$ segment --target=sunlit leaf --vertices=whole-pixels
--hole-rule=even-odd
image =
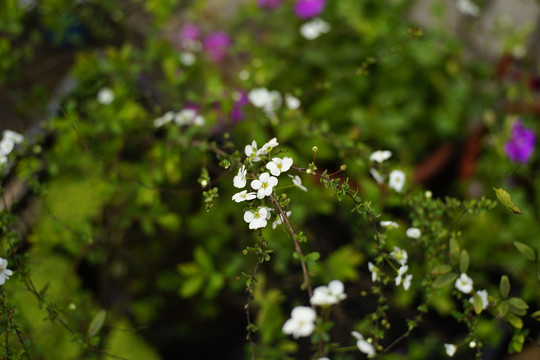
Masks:
[[[500,203],[510,210],[515,214],[522,214],[522,212],[513,202],[509,193],[504,190],[505,189],[499,188],[500,189],[493,188]]]

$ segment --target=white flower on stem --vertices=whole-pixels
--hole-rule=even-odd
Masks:
[[[273,115],[275,110],[276,110],[281,106],[282,100],[281,94],[277,91],[270,91],[265,88],[257,88],[252,90],[248,94],[248,99],[255,107],[263,109],[268,115]]]
[[[368,267],[372,277],[372,281],[375,282],[380,280],[379,273],[379,268],[372,263],[370,262],[368,262]]]
[[[387,227],[389,229],[395,229],[399,228],[399,224],[393,221],[381,221],[380,224],[383,227]]]
[[[248,200],[252,200],[256,198],[256,193],[252,192],[249,192],[248,194],[247,190],[243,190],[243,191],[237,193],[233,195],[232,200],[233,200],[238,203]]]
[[[315,328],[316,313],[311,307],[303,306],[297,306],[292,310],[291,314],[291,318],[286,321],[282,327],[282,331],[284,334],[291,335],[295,338],[304,337],[310,336],[313,332]]]
[[[277,185],[278,181],[277,177],[271,176],[267,171],[259,176],[259,180],[253,180],[251,183],[251,187],[255,190],[257,190],[257,198],[261,199],[272,194],[273,188]]]
[[[465,15],[476,17],[479,15],[479,7],[471,1],[469,0],[456,0],[456,4],[458,11]]]
[[[410,228],[406,230],[406,236],[410,238],[417,239],[418,239],[421,237],[421,233],[420,229],[416,228]]]
[[[444,344],[446,354],[450,357],[454,357],[453,356],[458,348],[453,344]]]
[[[375,355],[375,349],[373,345],[368,341],[366,341],[362,335],[358,332],[357,331],[353,331],[352,330],[351,335],[357,339],[357,343],[356,344],[359,350],[370,357]]]
[[[176,115],[173,111],[169,111],[160,117],[154,120],[154,127],[158,128],[168,123],[174,119]]]
[[[489,304],[488,295],[487,290],[483,289],[485,290],[479,290],[475,292],[480,296],[480,297],[482,301],[482,310],[485,310]],[[474,303],[474,297],[471,297],[469,300],[470,303]]]
[[[394,246],[393,250],[390,254],[391,257],[396,260],[399,264],[403,266],[406,265],[408,257],[407,251],[396,246]]]
[[[6,259],[0,258],[0,285],[3,285],[9,277],[10,276],[13,274],[13,271],[9,269],[8,268],[7,270],[8,262]]]
[[[281,214],[278,215],[280,216],[277,216],[275,221],[273,222],[272,227],[274,229],[276,229],[277,226],[283,223],[283,218]],[[288,217],[293,213],[291,211],[287,211],[286,214],[287,218]]]
[[[197,58],[195,54],[191,52],[183,52],[179,55],[179,59],[181,63],[185,66],[191,66],[195,63]]]
[[[292,95],[287,93],[286,95],[285,93],[285,102],[288,109],[292,110],[296,110],[300,107],[301,103],[300,100]]]
[[[15,145],[15,144],[11,139],[3,138],[0,142],[0,154],[6,156],[11,153]]]
[[[321,35],[330,31],[331,28],[330,25],[320,18],[316,18],[312,20],[303,24],[300,29],[300,34],[308,40],[313,40],[317,38]]]
[[[301,179],[298,175],[292,176],[294,175],[289,175],[289,176],[292,180],[293,184],[295,185],[302,190],[306,192],[308,191],[306,187],[302,185],[302,183]]]
[[[408,271],[408,267],[407,265],[403,265],[398,269],[398,273],[395,279],[395,285],[398,286],[402,283],[403,279],[403,275]]]
[[[310,304],[318,306],[324,306],[336,304],[345,299],[346,295],[344,292],[344,284],[339,280],[333,280],[326,286],[320,286],[314,289],[312,297],[310,299]]]
[[[389,187],[393,188],[396,192],[401,192],[405,183],[405,173],[399,170],[394,170],[390,173],[389,178]]]
[[[379,163],[381,163],[388,159],[392,156],[392,152],[388,150],[377,150],[370,155],[370,160]]]
[[[279,145],[276,138],[272,138],[272,139],[263,145],[260,150],[257,151],[257,155],[265,155],[269,153],[273,148]]]
[[[233,183],[234,187],[239,188],[243,188],[246,184],[246,177],[247,171],[245,167],[245,165],[243,165],[242,168],[239,169],[238,173],[233,179]]]
[[[250,162],[257,162],[261,160],[261,159],[258,155],[258,149],[257,144],[255,140],[253,140],[251,145],[246,145],[244,151],[245,151],[245,155],[249,158]]]
[[[177,113],[174,117],[174,122],[179,126],[187,125],[193,122],[197,114],[196,110],[187,108],[189,109],[184,109]]]
[[[457,280],[456,278],[455,286],[458,290],[466,294],[468,294],[472,291],[473,287],[473,280],[464,273],[463,272]]]
[[[370,170],[369,170],[372,176],[378,184],[383,184],[385,180],[385,177],[381,174],[374,168],[370,168]]]
[[[3,139],[6,139],[14,143],[14,144],[18,144],[22,143],[24,139],[23,135],[11,130],[4,130],[3,133]]]
[[[405,277],[404,281],[403,279],[403,286],[406,291],[408,291],[411,285],[412,280],[413,276],[412,274],[407,274]]]
[[[283,159],[276,157],[266,164],[266,168],[269,170],[271,174],[275,176],[279,176],[282,172],[285,172],[289,170],[293,163],[293,162],[292,158],[288,157],[284,157]]]
[[[100,104],[107,105],[113,102],[114,100],[114,93],[108,88],[103,88],[98,92],[97,96],[97,100]]]
[[[252,229],[256,229],[265,227],[267,224],[267,218],[268,212],[266,208],[262,207],[253,212],[251,211],[246,211],[244,214],[244,221],[248,223],[249,223],[249,228]]]

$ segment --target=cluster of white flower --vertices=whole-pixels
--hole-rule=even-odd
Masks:
[[[396,286],[403,285],[404,290],[409,290],[411,284],[412,278],[412,274],[407,274],[408,268],[407,262],[408,258],[408,254],[407,254],[406,250],[400,248],[395,245],[393,250],[389,255],[400,264],[400,268],[398,269],[398,273],[395,278],[395,282]]]
[[[97,96],[97,100],[100,104],[104,105],[108,105],[114,101],[114,93],[108,88],[103,88],[98,92]]]
[[[3,285],[9,277],[10,276],[13,274],[13,271],[9,269],[8,268],[7,270],[8,262],[6,259],[0,258],[0,285]]]
[[[313,40],[317,38],[321,35],[329,32],[331,28],[330,24],[319,18],[315,18],[310,21],[303,24],[300,29],[300,34],[308,40]]]
[[[2,139],[0,142],[0,165],[7,163],[7,156],[11,153],[14,148],[16,144],[20,144],[24,140],[23,136],[18,133],[11,130],[4,130]]]
[[[271,91],[265,88],[255,88],[248,93],[248,99],[252,105],[263,110],[269,117],[274,117],[277,110],[282,106],[283,100],[281,93],[275,90]],[[285,104],[289,110],[295,110],[299,108],[301,104],[299,99],[290,94],[285,94]]]
[[[351,331],[351,335],[357,339],[356,345],[361,352],[365,354],[369,357],[373,357],[375,354],[375,348],[372,343],[370,337],[366,340],[360,333],[356,331]]]
[[[186,108],[176,113],[172,111],[169,111],[160,117],[154,120],[154,125],[156,128],[164,125],[172,121],[173,121],[179,126],[191,125],[202,126],[205,124],[205,120],[195,109]]]
[[[347,297],[344,291],[344,284],[339,280],[333,280],[326,286],[320,286],[314,289],[313,295],[310,299],[310,304],[317,306],[327,306],[336,304],[343,300]]]
[[[398,192],[401,192],[405,183],[406,177],[404,172],[400,170],[394,170],[389,174],[389,179],[388,186]],[[392,152],[388,150],[377,150],[370,155],[370,160],[380,165],[381,164],[392,156]],[[374,166],[369,170],[372,176],[378,184],[383,184],[385,181],[385,176],[378,171]]]
[[[258,175],[258,178],[254,179],[249,183],[254,192],[249,192],[245,189],[233,195],[232,200],[238,203],[258,199],[263,199],[271,195],[275,187],[278,183],[278,176],[290,169],[293,164],[293,159],[289,157],[273,157],[264,165],[269,172],[264,172]],[[273,138],[259,149],[256,140],[249,145],[245,145],[244,152],[250,164],[261,161],[262,157],[270,157],[273,148],[279,145],[277,139]],[[256,229],[265,227],[271,216],[272,209],[267,207],[261,206],[254,210],[249,210],[244,213],[244,220],[249,223],[249,229]],[[233,186],[240,189],[244,188],[247,184],[247,176],[248,172],[246,165],[242,165],[237,174],[233,179]],[[293,180],[293,184],[305,191],[308,191],[302,184],[299,176],[294,176],[289,175]],[[272,226],[275,229],[278,225],[283,223],[283,218],[282,214],[278,214]],[[290,216],[291,212],[287,211],[286,216]]]
[[[455,284],[455,288],[461,292],[465,294],[469,294],[473,291],[474,285],[473,281],[467,274],[463,273],[456,279]],[[487,290],[477,290],[476,292],[480,297],[482,301],[482,310],[485,310],[489,304],[488,295]],[[474,303],[474,298],[472,297],[468,299],[470,303]]]

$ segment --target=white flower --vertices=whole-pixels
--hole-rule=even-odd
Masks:
[[[482,310],[485,310],[489,304],[488,295],[487,290],[483,289],[485,290],[479,290],[475,292],[480,296],[480,297],[482,301]],[[471,297],[469,300],[470,303],[474,303],[474,297]]]
[[[279,214],[279,215],[273,223],[272,226],[273,229],[276,229],[277,226],[283,223],[283,218],[281,214]],[[293,213],[291,211],[287,211],[286,214],[287,218],[288,217]]]
[[[0,165],[2,165],[6,163],[7,163],[8,159],[7,156],[6,156],[2,154],[0,154]]]
[[[405,277],[404,281],[403,279],[403,286],[406,291],[408,291],[410,287],[412,280],[413,276],[412,274],[407,274]]]
[[[399,228],[399,226],[396,222],[392,221],[381,221],[380,224],[382,227],[386,227],[390,229],[395,229]]]
[[[174,119],[176,114],[172,111],[169,111],[162,116],[154,120],[154,127],[160,127],[168,123]]]
[[[11,141],[15,144],[19,144],[23,142],[24,138],[22,135],[14,131],[10,130],[4,130],[3,133],[3,139],[7,139]]]
[[[357,343],[356,344],[359,350],[363,353],[364,353],[370,357],[375,355],[375,349],[373,345],[370,342],[366,341],[360,333],[356,331],[351,331],[351,335],[357,339]]]
[[[303,24],[300,29],[300,34],[308,40],[313,40],[321,35],[330,31],[331,26],[320,18],[316,18],[312,20]]]
[[[322,357],[317,360],[330,360],[330,358],[326,357]]]
[[[245,165],[243,165],[242,168],[239,169],[238,173],[233,179],[233,183],[234,187],[239,188],[243,188],[246,184],[246,177],[247,171],[245,167]]]
[[[455,354],[457,347],[453,344],[444,344],[445,349],[446,353],[449,357],[451,357]]]
[[[180,61],[183,65],[188,66],[188,67],[192,65],[196,62],[196,55],[190,52],[182,52],[179,57]]]
[[[113,102],[114,98],[114,93],[108,88],[103,88],[98,92],[97,97],[97,101],[103,105],[107,105]]]
[[[232,200],[233,200],[238,203],[248,200],[252,200],[256,198],[256,193],[252,192],[248,193],[247,190],[242,190],[244,191],[239,192],[234,195],[233,194]]]
[[[375,168],[370,168],[370,170],[369,170],[372,176],[378,184],[383,184],[384,182],[384,176],[379,173]]]
[[[410,228],[406,230],[406,236],[410,238],[417,239],[418,239],[421,237],[421,233],[420,229],[416,228]]]
[[[402,265],[398,270],[398,274],[395,279],[395,285],[398,286],[402,283],[402,277],[408,270],[408,266],[406,265]]]
[[[406,265],[408,257],[407,251],[396,246],[394,246],[394,248],[392,252],[391,251],[390,256],[403,266]]]
[[[333,280],[326,286],[320,286],[314,289],[313,295],[310,299],[310,303],[313,305],[320,306],[331,305],[339,303],[342,300],[346,298],[346,294],[344,292],[344,284],[339,280]]]
[[[269,170],[271,174],[275,176],[279,176],[281,173],[289,170],[293,163],[293,162],[292,158],[288,157],[284,157],[283,159],[275,157],[270,162],[266,164],[266,168]]]
[[[470,340],[469,347],[471,348],[475,348],[477,344],[476,343],[473,339],[471,342]]]
[[[7,269],[8,263],[8,261],[2,258],[0,258],[0,285],[3,285],[9,277],[10,276],[13,274],[13,271],[9,269]]]
[[[253,212],[251,211],[246,211],[244,214],[244,221],[245,221],[250,224],[249,225],[249,229],[256,229],[265,227],[267,223],[267,218],[268,212],[266,208],[262,207]]]
[[[379,275],[378,276],[379,271],[378,267],[373,264],[374,263],[368,262],[368,267],[372,277],[372,281],[375,282],[380,280]]]
[[[405,182],[405,173],[399,170],[394,170],[390,173],[389,180],[389,186],[398,192],[401,192]]]
[[[473,287],[473,280],[464,273],[463,272],[457,280],[456,278],[455,286],[458,290],[466,294],[468,294],[472,291]]]
[[[289,176],[292,180],[293,184],[300,188],[302,190],[306,192],[308,191],[306,187],[302,185],[302,183],[301,179],[298,175],[292,176],[294,175],[289,175]]]
[[[476,17],[479,15],[479,7],[475,4],[469,0],[456,0],[456,4],[458,11],[465,15]]]
[[[392,152],[388,150],[380,150],[373,152],[370,156],[370,160],[379,163],[381,163],[388,159],[392,156]]]
[[[258,151],[257,144],[255,140],[253,140],[251,145],[246,145],[244,151],[245,151],[245,155],[249,158],[250,162],[257,162],[261,160],[261,159],[258,155]]]
[[[196,110],[187,108],[189,109],[184,109],[177,113],[174,117],[174,122],[179,126],[187,125],[193,122],[197,114]]]
[[[7,138],[3,138],[0,142],[0,154],[5,156],[11,153],[15,145],[15,144],[12,140]]]
[[[301,104],[300,100],[292,95],[287,93],[286,95],[285,93],[285,101],[287,108],[291,110],[295,110],[299,108]]]
[[[313,332],[315,328],[316,313],[311,307],[303,306],[297,306],[292,310],[291,314],[291,318],[287,320],[284,324],[282,328],[283,333],[288,335],[292,335],[295,339],[301,337],[305,337],[310,336]]]
[[[271,140],[266,143],[257,151],[257,155],[264,155],[268,153],[275,147],[279,145],[278,141],[277,143],[277,138],[272,138]]]
[[[259,176],[259,180],[254,180],[251,182],[251,186],[254,190],[258,190],[257,193],[257,198],[261,199],[272,194],[273,187],[277,185],[278,181],[276,177],[270,175],[269,173],[265,172]]]
[[[252,90],[248,94],[248,99],[255,107],[263,109],[268,115],[273,115],[274,111],[278,109],[281,106],[282,100],[281,94],[277,91],[270,91],[265,88],[257,88]]]

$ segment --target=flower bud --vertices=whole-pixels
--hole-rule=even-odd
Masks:
[[[340,171],[345,171],[347,169],[347,165],[346,164],[342,164],[340,167]]]
[[[318,151],[318,147],[317,146],[313,146],[312,149],[313,152],[317,152]]]

